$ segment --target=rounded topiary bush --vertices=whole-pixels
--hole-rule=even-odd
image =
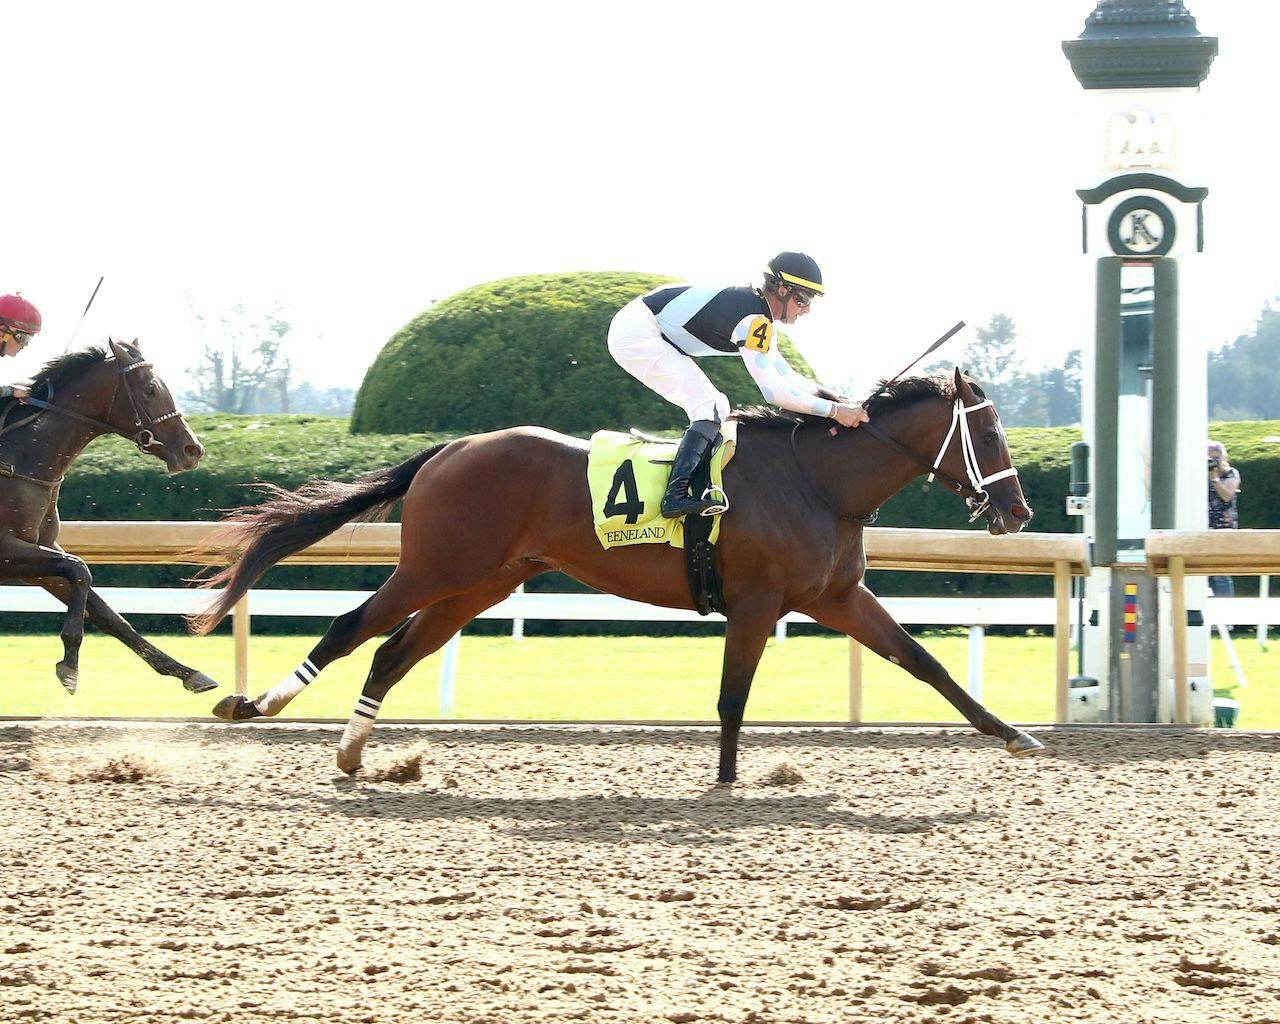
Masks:
[[[683,412],[652,393],[613,362],[606,345],[608,326],[615,312],[638,295],[673,279],[651,274],[615,272],[534,275],[510,278],[470,288],[432,306],[394,335],[367,372],[355,404],[351,430],[356,433],[397,433],[435,431],[481,431],[521,424],[536,424],[583,435],[602,427],[682,428],[686,422]],[[738,357],[700,359],[699,364],[736,405],[761,402],[760,393]],[[801,373],[812,373],[787,338],[779,342],[792,366]]]

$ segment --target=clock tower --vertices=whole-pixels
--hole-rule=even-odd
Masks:
[[[1081,249],[1090,264],[1094,287],[1094,346],[1085,352],[1082,415],[1086,447],[1072,461],[1082,467],[1087,452],[1089,495],[1068,500],[1092,539],[1093,574],[1087,579],[1082,677],[1074,680],[1067,711],[1069,720],[1164,722],[1211,721],[1207,628],[1203,625],[1204,579],[1188,581],[1188,623],[1171,623],[1168,585],[1145,572],[1144,536],[1151,530],[1206,528],[1207,347],[1196,316],[1204,292],[1196,287],[1196,270],[1206,246],[1198,91],[1217,53],[1217,38],[1203,35],[1181,0],[1099,0],[1078,38],[1063,43],[1063,50],[1085,93],[1087,135],[1095,148],[1086,187],[1081,188]],[[1187,628],[1191,692],[1173,692],[1172,629]]]

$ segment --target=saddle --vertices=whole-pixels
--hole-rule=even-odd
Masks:
[[[692,602],[701,615],[724,611],[723,589],[714,556],[714,541],[718,539],[721,517],[717,515],[665,519],[658,514],[659,501],[666,484],[677,441],[649,436],[635,429],[628,434],[600,431],[592,436],[588,460],[588,483],[592,498],[593,524],[604,548],[641,543],[665,543],[684,549],[686,576]],[[731,458],[736,440],[732,420],[729,429],[691,481],[692,493],[704,493],[709,489],[723,493],[721,477],[724,464]]]

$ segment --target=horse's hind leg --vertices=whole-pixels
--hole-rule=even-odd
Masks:
[[[414,584],[400,566],[380,589],[357,608],[334,619],[326,632],[307,657],[290,675],[252,701],[240,695],[224,697],[214,708],[214,715],[227,720],[238,721],[276,715],[332,662],[351,653],[367,640],[394,627],[406,619],[431,599],[424,584]]]
[[[1004,722],[978,702],[953,680],[945,668],[902,628],[866,587],[860,584],[839,600],[800,609],[821,624],[841,631],[860,642],[880,656],[900,666],[935,689],[950,703],[980,732],[1004,740],[1007,751],[1016,756],[1036,754],[1044,749],[1043,744],[1030,735]]]
[[[217,684],[212,678],[179,662],[153,645],[134,630],[131,624],[108,605],[93,589],[88,591],[85,613],[90,622],[105,633],[120,641],[137,655],[158,674],[172,676],[182,680],[185,688],[195,694],[216,688]],[[63,603],[69,605],[72,599],[71,588],[66,580],[55,578],[37,579],[39,585]]]
[[[437,650],[477,615],[506,597],[524,580],[542,570],[538,566],[524,564],[507,568],[472,590],[440,601],[420,611],[380,647],[375,655],[360,697],[339,744],[337,766],[341,771],[351,774],[360,769],[363,750],[372,730],[382,702],[392,687],[422,659]]]

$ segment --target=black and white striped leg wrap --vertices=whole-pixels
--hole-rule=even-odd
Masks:
[[[372,731],[380,706],[381,702],[363,695],[358,700],[356,706],[343,734],[341,745],[344,749],[354,742],[362,745]]]
[[[259,711],[264,715],[275,715],[281,710],[316,678],[319,671],[309,659],[304,659],[302,663],[286,678],[262,695],[254,702]]]

